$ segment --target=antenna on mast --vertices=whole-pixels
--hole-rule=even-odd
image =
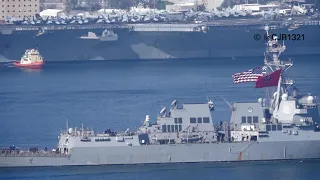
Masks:
[[[66,119],[66,129],[68,132],[69,127],[68,129],[68,119]]]
[[[276,92],[273,93],[275,94],[269,95],[273,101],[270,107],[273,108],[273,114],[275,118],[277,118],[279,106],[280,104],[280,98],[282,94],[286,93],[287,89],[293,84],[293,80],[286,80],[284,77],[284,72],[290,68],[293,65],[291,60],[287,61],[284,61],[280,60],[280,54],[285,51],[286,47],[283,40],[282,46],[279,42],[277,36],[274,36],[270,37],[269,34],[269,27],[267,26],[266,25],[265,29],[268,38],[266,51],[265,56],[265,65],[269,67],[269,69],[273,72],[277,70],[281,69],[281,74],[278,83]]]
[[[82,128],[81,132],[82,132],[82,137],[84,133],[83,132],[84,131],[83,122],[82,123]]]

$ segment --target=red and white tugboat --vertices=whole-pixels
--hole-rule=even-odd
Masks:
[[[38,50],[36,49],[27,49],[25,53],[21,58],[20,62],[14,62],[14,65],[17,67],[34,68],[41,68],[44,63],[43,58],[40,54]]]

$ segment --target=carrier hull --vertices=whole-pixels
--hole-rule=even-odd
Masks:
[[[88,30],[63,30],[48,32],[40,36],[36,36],[38,32],[34,31],[24,32],[16,32],[6,35],[0,35],[0,61],[9,61],[20,58],[19,56],[27,49],[36,47],[47,61],[63,61],[86,60],[116,60],[139,59],[167,59],[176,58],[180,59],[191,58],[242,57],[263,56],[265,49],[264,31],[262,26],[246,26],[244,27],[211,27],[206,33],[202,32],[158,32],[154,31],[146,32],[129,31],[128,29],[116,29],[112,30],[118,35],[118,40],[108,41],[101,41],[98,39],[86,39],[80,38],[88,33]],[[299,40],[286,40],[285,44],[289,49],[283,54],[290,55],[320,54],[320,33],[319,35],[320,26],[304,26],[288,32],[288,27],[284,28],[279,28],[272,33],[278,34],[298,34],[305,36]],[[89,30],[97,34],[101,36],[102,30]],[[255,34],[260,34],[261,40],[255,40]]]
[[[283,142],[254,142],[232,143],[195,144],[173,145],[155,145],[112,147],[85,147],[73,148],[70,156],[62,157],[18,156],[9,156],[1,155],[0,160],[0,167],[38,166],[61,166],[84,165],[108,165],[131,164],[146,164],[169,163],[221,162],[240,161],[259,161],[282,160],[311,159],[320,159],[320,141],[285,141]]]

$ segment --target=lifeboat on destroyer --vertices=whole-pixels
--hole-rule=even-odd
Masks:
[[[13,64],[17,67],[34,68],[41,68],[44,63],[43,61],[43,57],[42,57],[37,49],[27,49],[24,54],[21,58],[20,62],[17,61]]]

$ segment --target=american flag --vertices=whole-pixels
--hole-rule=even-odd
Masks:
[[[233,74],[232,76],[234,80],[232,81],[236,84],[246,82],[256,82],[258,78],[264,75],[267,68],[266,66],[260,66],[262,67],[257,67],[253,69],[248,70],[244,72],[238,73]]]

